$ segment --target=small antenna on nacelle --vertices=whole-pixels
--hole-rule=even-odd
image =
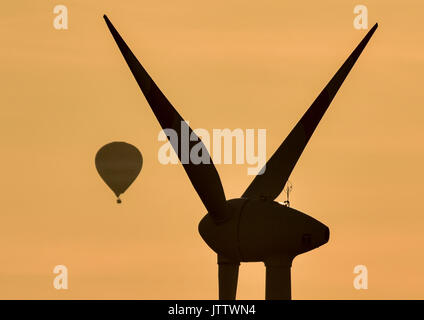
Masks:
[[[292,183],[288,180],[284,189],[282,190],[286,192],[286,199],[283,203],[283,205],[288,206],[286,207],[290,207],[290,203],[289,198],[290,192],[292,191],[293,187]]]

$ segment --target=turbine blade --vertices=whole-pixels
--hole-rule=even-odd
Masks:
[[[264,173],[261,175],[257,175],[241,197],[246,198],[259,198],[273,200],[281,193],[291,173],[302,153],[313,133],[337,92],[377,28],[378,24],[375,24],[352,53],[312,104],[284,141],[266,164]]]
[[[239,267],[240,263],[238,262],[230,261],[223,257],[218,255],[218,270],[219,292],[219,300],[236,300],[236,294],[238,281]]]
[[[177,143],[168,137],[186,172],[191,182],[209,213],[217,223],[222,221],[227,218],[226,200],[222,184],[217,171],[207,150],[200,138],[196,135],[167,99],[140,63],[122,38],[112,24],[106,15],[103,16],[112,35],[127,63],[133,75],[151,108],[160,124],[163,129],[173,129],[178,137]],[[209,159],[197,164],[193,163],[190,156],[191,149],[196,145],[201,154],[201,159]],[[184,130],[187,134],[183,137]]]

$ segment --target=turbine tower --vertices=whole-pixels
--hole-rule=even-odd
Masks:
[[[232,300],[236,298],[238,275],[240,262],[264,262],[266,269],[266,299],[291,299],[291,269],[292,261],[297,255],[314,249],[329,242],[329,227],[304,213],[274,201],[282,191],[292,171],[313,133],[340,87],[378,26],[376,23],[347,59],[309,108],[266,164],[266,169],[262,175],[257,175],[240,198],[226,200],[221,180],[209,154],[209,163],[192,164],[189,156],[191,148],[201,141],[189,127],[189,134],[197,137],[197,141],[189,141],[189,149],[184,151],[180,144],[173,146],[192,184],[202,201],[208,212],[199,223],[199,233],[211,249],[217,253],[219,290],[219,299]],[[163,129],[173,129],[178,135],[178,141],[181,141],[181,127],[186,124],[137,59],[105,14],[104,18],[109,29],[140,88]],[[208,152],[204,146],[203,152]]]

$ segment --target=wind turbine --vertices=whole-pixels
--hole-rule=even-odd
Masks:
[[[257,175],[240,198],[236,199],[226,200],[221,180],[209,154],[209,163],[196,164],[180,160],[189,158],[181,146],[172,145],[193,185],[208,212],[199,223],[199,233],[212,250],[217,253],[219,289],[219,299],[232,300],[236,298],[238,275],[240,262],[264,262],[266,269],[266,299],[291,299],[291,271],[292,260],[298,255],[316,248],[328,242],[329,238],[329,228],[315,219],[299,211],[274,201],[283,189],[293,169],[317,126],[343,82],[378,26],[376,23],[347,59],[266,164],[266,169],[262,175]],[[178,135],[178,141],[181,141],[181,128],[185,122],[151,78],[114,27],[105,14],[105,21],[142,92],[163,129],[173,129]],[[189,141],[189,151],[202,140],[198,137],[197,141]],[[190,136],[195,134],[189,127]]]

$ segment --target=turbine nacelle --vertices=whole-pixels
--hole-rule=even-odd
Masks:
[[[222,223],[217,223],[210,214],[206,214],[199,224],[199,232],[203,239],[213,251],[231,261],[238,262],[248,262],[278,260],[282,263],[290,263],[293,258],[298,255],[316,248],[328,242],[329,238],[329,230],[327,226],[315,219],[301,212],[274,201],[239,198],[226,201],[230,218]]]

